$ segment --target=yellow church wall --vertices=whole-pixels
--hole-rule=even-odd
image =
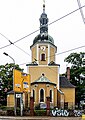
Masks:
[[[41,45],[38,47],[42,48],[44,46],[45,48],[44,52],[42,49],[39,49],[39,57],[38,55],[39,61],[39,65],[46,65],[48,62],[48,47],[45,45]],[[46,58],[45,57],[45,61],[41,61],[41,54],[45,54]]]
[[[54,87],[54,100],[53,105],[56,106],[57,106],[57,87]]]
[[[29,67],[29,73],[31,76],[31,83],[38,79],[44,72],[45,77],[46,77],[52,82],[56,84],[57,84],[58,78],[58,66],[52,66],[54,67],[50,66],[33,66]]]
[[[7,107],[14,107],[14,95],[12,94],[8,95],[7,96]]]
[[[37,46],[33,47],[32,48],[32,62],[36,60],[34,59],[37,59]]]
[[[58,106],[57,104],[58,108],[64,108],[64,95],[62,91],[57,91],[58,96],[57,98],[58,100],[57,99],[58,102]]]
[[[43,89],[45,93],[44,96],[44,103],[46,103],[46,97],[50,97],[50,90],[52,90],[53,94],[52,98],[52,102],[50,103],[51,105],[52,107],[52,105],[55,106],[57,105],[57,89],[54,85],[48,84],[39,83],[39,84],[32,85],[31,88],[31,94],[33,89],[34,91],[35,89],[35,100],[34,104],[36,105],[40,103],[39,99],[40,101],[40,90]],[[33,96],[33,95],[32,94],[32,96]]]
[[[55,61],[55,49],[52,47],[50,47],[50,61]]]
[[[70,108],[74,107],[75,103],[75,88],[61,88],[61,90],[64,94],[64,102],[68,102],[68,107]]]

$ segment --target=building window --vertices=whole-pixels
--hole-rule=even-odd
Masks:
[[[41,54],[41,61],[45,61],[45,54],[43,54],[45,53]]]
[[[33,90],[33,99],[35,103],[35,90]]]
[[[44,90],[42,88],[40,91],[40,102],[44,102]]]
[[[52,102],[52,90],[50,90],[50,102]]]

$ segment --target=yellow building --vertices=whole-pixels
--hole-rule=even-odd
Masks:
[[[57,46],[54,44],[54,40],[48,33],[48,21],[47,14],[45,12],[45,3],[43,6],[43,12],[40,17],[40,33],[34,38],[33,43],[30,47],[32,55],[32,63],[27,65],[28,67],[28,74],[32,75],[31,76],[31,95],[34,99],[34,103],[35,105],[40,104],[45,105],[46,103],[46,98],[49,97],[50,97],[50,106],[53,107],[55,106],[61,108],[67,108],[65,107],[73,108],[75,105],[75,87],[69,82],[67,78],[63,77],[59,77],[59,73],[60,65],[58,64],[56,64],[56,58],[55,58],[57,50]]]
[[[8,91],[7,100],[7,107],[14,107],[16,104],[16,108],[21,106],[21,103],[25,109],[25,107],[29,107],[28,106],[30,94],[30,75],[22,72],[18,70],[14,69],[13,72],[13,90],[9,92]]]
[[[24,93],[23,89],[20,89],[20,88],[19,84],[16,83],[16,86],[18,88],[14,89],[19,91],[17,92],[22,92],[23,98],[23,102],[25,107],[28,107],[30,102],[29,102],[30,97],[33,97],[34,99],[34,104],[35,106],[39,104],[45,107],[46,105],[46,101],[47,97],[50,97],[50,107],[67,108],[74,108],[75,106],[75,86],[72,85],[69,81],[69,76],[68,78],[61,76],[59,76],[59,73],[60,65],[55,63],[59,61],[56,60],[57,47],[54,43],[54,39],[48,34],[48,20],[47,15],[45,12],[45,3],[43,6],[43,12],[40,17],[40,33],[34,38],[33,43],[30,47],[32,55],[32,60],[31,64],[27,64],[28,70],[28,75],[29,73],[31,77],[30,80],[30,95],[28,90],[27,94]],[[7,100],[7,104],[9,107],[13,107],[14,106],[14,102],[11,103],[10,101],[14,101],[14,92],[12,91],[8,93]],[[17,81],[19,77],[18,75],[22,73],[18,73],[16,78],[16,82],[18,82]],[[26,101],[28,101],[28,102],[29,103],[25,102],[25,98],[27,98]],[[20,82],[20,84],[21,86],[22,84]],[[24,97],[27,96],[28,94],[28,97]],[[24,86],[20,87],[22,88]],[[26,103],[28,104],[25,104]]]

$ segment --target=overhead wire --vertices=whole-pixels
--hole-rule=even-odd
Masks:
[[[62,54],[73,51],[74,50],[75,50],[85,47],[85,45],[83,46],[81,46],[71,49],[58,53],[55,54],[47,57],[46,58],[52,57],[58,55]],[[22,63],[22,65],[26,64],[28,63]],[[38,59],[37,61],[39,61]],[[30,62],[29,61],[29,63],[30,63]],[[21,64],[20,63],[20,65],[21,65]]]
[[[21,48],[20,47],[16,45],[4,35],[1,33],[0,33],[5,39],[9,41],[10,44],[8,45],[13,45],[22,51],[26,54],[30,56],[30,54],[29,54]]]
[[[17,47],[17,48],[21,50],[28,55],[31,56],[30,54],[29,54],[21,48],[14,44],[22,40],[23,39],[24,39],[29,36],[35,33],[40,30],[40,28],[38,29],[31,33],[19,39],[14,42],[12,42],[5,36],[1,33],[0,34],[7,39],[10,43],[11,44],[1,47],[0,49],[7,47],[11,45],[13,45]],[[84,7],[85,7],[85,5],[81,7],[80,7],[77,9],[67,14],[52,22],[47,25],[50,25],[62,19],[75,12]],[[85,46],[82,46],[75,48],[62,52],[56,54],[48,57],[51,57],[57,55],[63,54],[67,52],[74,51],[72,50],[81,49],[79,48],[85,47]],[[28,63],[23,63],[26,64]]]
[[[47,25],[50,25],[66,17],[79,10],[84,7],[85,7],[85,5],[83,6],[82,6],[75,10],[61,17],[56,20],[55,20],[52,22]],[[40,30],[40,28],[36,30],[28,35],[25,36],[20,39],[15,41],[14,43],[16,43],[29,36]],[[41,27],[42,27],[42,26],[41,25]]]
[[[1,49],[5,48],[20,41],[33,34],[39,31],[40,29],[40,28],[27,35],[21,38],[10,44],[4,46],[0,48]],[[56,20],[55,20],[47,25],[50,25],[64,18],[68,16],[81,9],[84,7],[85,7],[85,5],[83,6],[82,6],[77,9],[76,9],[73,11],[61,17]],[[4,36],[6,38],[3,34],[2,36]],[[9,40],[9,42],[10,42],[10,41]]]
[[[81,7],[80,12],[84,23],[85,25],[85,20],[82,8]],[[77,0],[77,2],[80,9],[81,5],[80,0]]]
[[[51,57],[62,54],[72,51],[78,49],[85,47],[85,45],[84,45],[82,46],[81,46],[71,49],[58,53],[57,53],[54,55],[52,55],[45,58],[47,58]],[[32,55],[29,54],[21,48],[10,41],[6,36],[1,33],[0,34],[7,39],[10,43],[11,44],[12,44],[22,51],[26,54],[30,56]],[[35,59],[34,56],[33,58]],[[37,59],[36,61],[38,61]]]
[[[84,7],[85,7],[85,5],[80,7],[79,8],[74,10],[75,11],[70,12],[67,14],[54,21],[48,24],[49,25],[50,25],[64,18],[68,16],[81,9]]]
[[[26,54],[30,56],[32,56],[24,50],[18,46],[14,44],[14,46],[15,46]]]

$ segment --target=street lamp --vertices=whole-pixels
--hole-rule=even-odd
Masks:
[[[16,116],[16,95],[14,90],[14,112]],[[13,60],[14,65],[13,69],[15,69],[15,61],[8,53],[4,52],[3,54],[9,57]],[[13,91],[14,89],[14,74],[13,76]]]
[[[14,69],[15,67],[15,61],[10,55],[5,52],[3,54],[11,58],[12,59],[14,64]]]

